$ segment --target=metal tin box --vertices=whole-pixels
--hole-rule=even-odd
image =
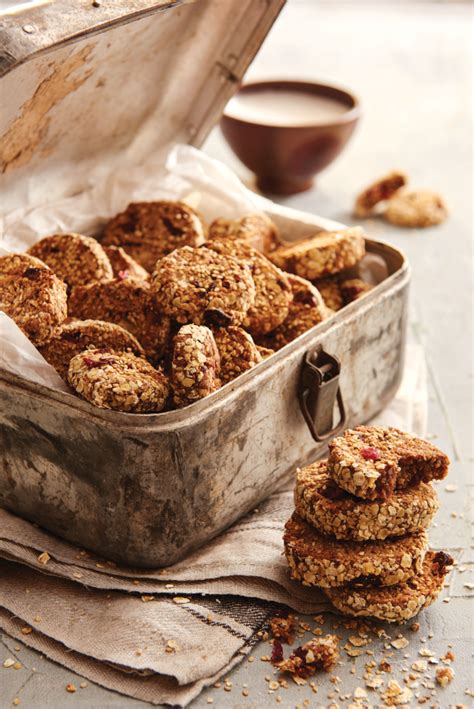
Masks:
[[[384,256],[390,275],[373,290],[212,395],[184,409],[151,415],[134,415],[98,409],[75,396],[50,389],[0,370],[0,505],[102,556],[133,566],[158,566],[171,564],[218,533],[281,485],[295,467],[318,457],[331,430],[334,400],[347,426],[365,422],[390,401],[400,381],[405,340],[409,268],[402,254],[388,245],[369,240],[368,250]],[[283,3],[279,1],[202,0],[192,4],[165,2],[115,2],[113,10],[91,2],[41,4],[21,16],[1,18],[0,90],[6,99],[6,113],[0,125],[0,156],[3,168],[0,187],[10,210],[20,206],[26,197],[26,180],[36,175],[37,200],[42,199],[41,186],[48,179],[48,194],[64,194],[85,189],[87,172],[106,153],[111,163],[125,160],[136,166],[148,151],[161,151],[175,141],[199,144],[215,121]],[[296,239],[312,230],[332,227],[328,221],[268,204],[268,214]],[[131,151],[131,134],[142,137]],[[58,25],[57,5],[66,8]]]

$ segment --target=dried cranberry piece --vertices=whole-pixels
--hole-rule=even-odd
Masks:
[[[379,451],[375,448],[371,447],[365,447],[367,448],[363,448],[360,452],[362,457],[366,460],[370,460],[375,461],[379,460],[381,456],[380,455]]]
[[[83,360],[84,364],[90,369],[100,367],[107,364],[114,364],[116,360],[111,357],[101,357],[97,359],[93,359],[89,357],[84,357]]]
[[[273,640],[273,645],[271,657],[271,663],[274,665],[279,663],[283,661],[284,657],[282,644],[278,640]]]
[[[40,276],[42,269],[35,267],[30,267],[25,270],[23,275],[30,280],[37,280]]]
[[[453,565],[454,561],[450,555],[442,551],[440,551],[435,554],[433,561],[433,570],[436,575],[445,575],[448,567]]]

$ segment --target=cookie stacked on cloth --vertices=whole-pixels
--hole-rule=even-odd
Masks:
[[[448,474],[449,458],[433,445],[414,436],[394,428],[360,426],[346,432],[329,444],[329,457],[297,471],[295,494],[295,512],[286,524],[284,537],[285,553],[293,578],[306,585],[320,587],[339,611],[352,616],[373,617],[392,622],[402,622],[411,618],[435,600],[442,588],[445,576],[453,561],[447,553],[430,551],[426,532],[439,506],[438,497],[430,481],[443,479]]]

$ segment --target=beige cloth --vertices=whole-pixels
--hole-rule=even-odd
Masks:
[[[187,559],[163,570],[137,570],[121,567],[98,558],[5,511],[0,509],[0,628],[59,663],[103,686],[151,703],[185,706],[206,687],[238,663],[256,641],[256,633],[282,604],[302,613],[314,613],[327,610],[330,606],[321,593],[291,581],[282,552],[283,525],[293,509],[292,492],[284,491],[273,495],[255,510]],[[408,367],[396,398],[376,423],[393,425],[423,435],[426,418],[426,397],[423,356],[420,348],[410,347],[407,354]],[[46,550],[50,557],[45,565],[39,558]],[[34,629],[28,635],[20,631],[26,626]],[[189,599],[182,603],[175,598]]]

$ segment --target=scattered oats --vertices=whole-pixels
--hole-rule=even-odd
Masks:
[[[411,666],[412,669],[417,672],[422,672],[426,671],[428,664],[426,660],[416,660]]]
[[[17,661],[13,664],[13,668],[16,670],[18,670],[22,669],[23,666],[22,665],[19,661]]]
[[[467,570],[467,566],[463,565],[459,566],[457,570],[461,573],[465,572]]]
[[[407,687],[401,687],[397,681],[391,680],[388,684],[386,690],[381,694],[381,698],[387,706],[398,706],[406,704],[410,701],[413,695],[412,691]]]
[[[142,655],[142,651],[141,649],[137,649],[135,652],[136,657],[137,656],[141,656]]]
[[[173,597],[173,602],[177,604],[185,604],[191,602],[191,599],[187,597],[178,596],[174,596],[176,597]]]
[[[447,597],[443,599],[444,604],[445,603],[449,603],[451,600],[451,598],[449,597]]]
[[[454,484],[447,484],[444,489],[448,492],[454,492],[458,490],[458,486]]]
[[[47,551],[43,551],[37,558],[38,562],[44,565],[46,565],[49,561],[51,557],[50,556]]]
[[[450,667],[443,667],[436,670],[435,678],[437,683],[443,688],[447,686],[453,680],[454,676],[454,670]]]
[[[173,653],[180,650],[181,649],[179,645],[175,640],[171,639],[167,641],[165,651],[168,653]]]
[[[283,698],[279,695],[278,694],[275,698],[275,700],[277,703],[281,703],[282,699]]]
[[[132,581],[133,585],[139,585],[140,583],[140,581],[138,580],[134,580]]]
[[[449,664],[453,661],[455,660],[455,655],[449,649],[444,656],[441,656],[441,661],[447,664]]]
[[[356,647],[361,647],[366,645],[370,642],[369,638],[365,637],[357,636],[350,636],[348,639],[350,643]]]
[[[11,658],[7,658],[3,663],[3,667],[5,668],[9,668],[13,666],[15,664],[15,660]]]
[[[430,650],[427,648],[421,648],[418,652],[419,655],[423,657],[428,657],[430,658],[434,656],[434,653]]]
[[[279,682],[274,680],[273,680],[269,682],[268,687],[271,690],[276,690],[280,688]]]
[[[152,595],[142,595],[141,598],[142,602],[150,602],[154,600],[154,596]]]
[[[465,584],[464,582],[464,587],[468,588],[469,590],[473,590],[474,588],[474,583],[470,582],[466,582]]]
[[[467,696],[474,697],[474,690],[468,689],[467,690],[466,688],[465,693]]]
[[[12,703],[14,706],[18,706],[20,703],[20,699],[17,697],[15,697],[12,702]]]
[[[251,663],[255,661],[255,657],[251,655],[248,658],[248,662]]]
[[[366,699],[367,697],[367,692],[361,687],[357,687],[354,692],[353,695],[354,699]]]
[[[244,697],[248,697],[249,695],[249,690],[247,689],[243,689],[242,692],[242,694]]]
[[[383,681],[382,677],[378,676],[374,676],[374,677],[367,678],[365,681],[366,686],[370,689],[377,689],[381,687],[383,683]]]
[[[209,613],[206,618],[207,621],[210,622],[213,620],[213,617],[211,613]]]
[[[307,684],[307,680],[296,675],[291,675],[292,679],[297,685],[302,686]]]
[[[207,703],[209,704],[213,704],[214,700],[212,697],[208,697],[207,699]]]
[[[270,656],[266,655],[264,655],[260,657],[260,660],[263,662],[270,662],[271,659]]]
[[[80,686],[81,690],[83,688],[85,688],[89,685],[88,684],[86,681],[82,681],[79,686]]]
[[[406,638],[402,636],[400,636],[391,642],[392,647],[396,648],[397,649],[402,649],[408,646],[410,641]]]
[[[42,620],[41,616],[38,615],[34,617],[34,621],[38,623],[40,623]]]
[[[174,587],[174,584],[170,583],[166,583],[168,584],[165,584],[165,588],[168,589],[170,589]]]
[[[96,567],[102,569],[106,567],[104,565],[100,563],[96,563],[95,565]]]
[[[218,689],[222,686],[221,682],[218,681],[214,683],[213,687]]]
[[[76,692],[76,688],[74,684],[70,683],[66,685],[66,691],[70,693],[74,693]]]
[[[31,634],[32,632],[32,628],[28,626],[21,628],[21,633],[25,635]]]

